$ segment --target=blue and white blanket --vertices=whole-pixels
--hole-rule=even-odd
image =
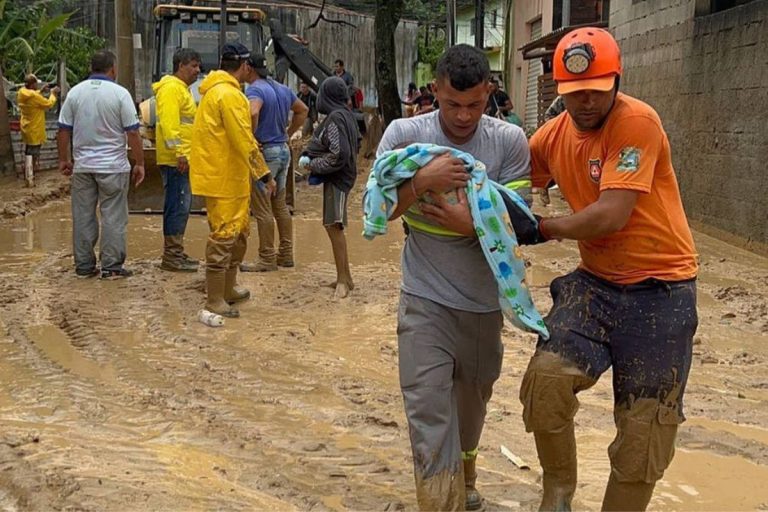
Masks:
[[[405,148],[386,152],[376,160],[367,183],[367,190],[364,200],[364,237],[370,240],[387,232],[387,222],[397,205],[397,189],[402,182],[412,177],[424,166],[434,158],[447,152],[464,161],[471,176],[466,191],[476,233],[486,259],[496,278],[499,289],[499,303],[504,316],[515,326],[525,331],[538,333],[545,339],[549,339],[549,334],[541,316],[533,303],[530,292],[525,282],[525,265],[509,215],[500,194],[506,194],[535,224],[536,220],[524,200],[516,193],[488,179],[484,164],[469,154],[455,149],[429,144],[411,144]]]

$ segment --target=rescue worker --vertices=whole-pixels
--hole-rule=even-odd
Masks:
[[[541,239],[577,239],[581,257],[580,268],[551,282],[552,308],[546,320],[551,336],[549,340],[540,339],[523,379],[520,395],[527,432],[533,432],[543,473],[542,510],[569,510],[577,483],[577,462],[573,420],[579,405],[577,394],[591,387],[609,367],[613,368],[614,417],[618,433],[608,449],[611,471],[602,505],[603,510],[646,510],[655,485],[672,460],[677,427],[684,420],[683,396],[690,369],[693,337],[697,327],[696,296],[697,257],[672,165],[669,142],[658,115],[649,105],[618,91],[622,68],[619,47],[609,32],[599,28],[581,28],[564,35],[554,53],[554,77],[567,112],[546,123],[531,139],[533,185],[543,187],[553,178],[574,214],[540,220]]]
[[[293,228],[291,216],[286,201],[286,195],[291,154],[288,141],[293,134],[301,128],[308,114],[308,107],[300,100],[290,88],[269,78],[265,59],[260,55],[253,55],[249,62],[254,78],[244,92],[249,101],[251,121],[255,137],[261,147],[272,178],[277,184],[276,190],[270,194],[265,194],[263,182],[255,182],[251,192],[251,206],[257,224],[259,241],[258,260],[252,265],[244,264],[239,269],[244,272],[257,272],[274,271],[281,267],[294,267],[293,246]],[[275,244],[275,224],[279,235],[279,246]],[[293,113],[289,127],[289,115]]]
[[[200,71],[201,57],[197,51],[182,47],[173,55],[173,74],[165,76],[152,86],[156,101],[157,124],[156,129],[156,158],[161,171],[164,190],[163,227],[164,247],[160,268],[168,271],[197,272],[198,262],[189,258],[184,252],[183,239],[191,208],[191,195],[189,177],[190,138],[196,110],[194,99],[189,89],[190,85],[195,82]]]
[[[49,97],[45,98],[38,88],[38,78],[33,74],[28,74],[24,80],[24,88],[20,89],[17,95],[17,99],[21,115],[20,124],[22,139],[25,145],[25,155],[33,156],[33,172],[39,171],[39,163],[41,148],[47,139],[45,120],[45,112],[56,104],[59,88],[55,87],[51,90]],[[48,92],[50,86],[46,85],[41,92]]]
[[[240,87],[254,74],[247,61],[251,54],[246,47],[238,43],[223,45],[219,70],[211,72],[200,85],[201,99],[192,129],[190,160],[190,178],[192,193],[204,197],[210,232],[206,248],[206,280],[207,300],[204,309],[230,318],[239,316],[239,312],[232,304],[246,300],[251,296],[249,291],[236,284],[238,267],[246,253],[249,230],[249,207],[252,176],[257,179],[268,177],[267,189],[270,193],[275,187],[274,179],[269,179],[269,171],[252,133],[248,101]]]
[[[398,201],[390,221],[402,215],[409,229],[402,255],[402,280],[398,320],[398,336],[400,381],[411,440],[418,505],[421,510],[475,510],[482,507],[482,499],[476,487],[476,460],[488,402],[501,369],[503,350],[501,339],[502,319],[495,276],[488,265],[476,235],[463,187],[470,177],[462,161],[447,154],[434,159],[397,189]],[[489,179],[530,196],[530,161],[525,133],[517,126],[483,115],[490,93],[488,60],[481,50],[462,44],[447,49],[438,61],[435,94],[442,109],[423,115],[393,121],[387,128],[377,150],[377,156],[400,145],[418,142],[452,147],[471,154],[485,163]],[[429,225],[409,215],[408,210],[414,202],[430,192],[436,204],[420,203],[421,212],[431,221]],[[439,201],[443,192],[458,189],[459,204]]]

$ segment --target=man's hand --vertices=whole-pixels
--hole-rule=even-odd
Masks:
[[[186,157],[184,156],[179,156],[177,159],[177,168],[180,173],[187,173],[189,170],[189,163]]]
[[[59,171],[62,175],[67,176],[71,176],[73,173],[73,164],[71,161],[61,160],[59,162]]]
[[[421,194],[428,191],[438,194],[465,187],[470,178],[470,174],[465,169],[465,163],[461,160],[447,153],[434,158],[426,165],[419,170],[418,175],[418,184],[417,191]]]
[[[274,178],[271,178],[265,185],[265,195],[267,195],[267,197],[272,197],[276,196],[277,190],[277,184]]]
[[[60,94],[61,90],[59,86],[57,86],[52,89],[52,95],[53,93],[56,97],[57,96]]]
[[[424,203],[420,205],[422,212],[427,218],[445,228],[465,236],[474,238],[476,234],[469,206],[465,189],[462,187],[456,190],[458,201],[457,205],[451,204],[444,198],[442,194],[431,194],[434,204]]]
[[[134,165],[132,171],[132,176],[135,188],[137,187],[143,182],[145,175],[145,170],[143,165]]]

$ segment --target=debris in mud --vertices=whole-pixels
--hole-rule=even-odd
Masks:
[[[33,212],[38,208],[44,206],[54,200],[63,198],[69,195],[70,187],[70,181],[57,174],[40,183],[34,189],[20,189],[18,194],[13,199],[0,204],[0,218],[13,218],[25,216]]]
[[[372,416],[366,416],[366,422],[380,426],[387,427],[392,427],[396,428],[399,426],[397,422],[393,420],[385,420],[378,417]]]
[[[519,469],[524,470],[529,470],[531,466],[520,457],[512,452],[505,446],[501,444],[500,449],[501,453],[511,462]]]
[[[326,445],[323,443],[306,443],[302,448],[303,451],[310,452],[317,452],[326,449]]]

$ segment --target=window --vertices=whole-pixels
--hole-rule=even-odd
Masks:
[[[695,10],[696,16],[703,16],[716,13],[755,1],[756,0],[696,0]]]
[[[476,18],[472,18],[469,23],[470,23],[470,36],[474,36],[476,32]]]

